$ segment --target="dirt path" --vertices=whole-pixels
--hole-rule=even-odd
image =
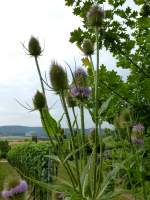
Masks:
[[[8,161],[6,160],[0,160],[0,163],[8,163]]]

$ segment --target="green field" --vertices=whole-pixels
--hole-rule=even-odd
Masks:
[[[18,136],[5,136],[1,137],[0,135],[0,140],[5,140],[12,141],[16,141],[20,140],[21,141],[26,140],[30,140],[31,138],[32,137]]]
[[[3,189],[3,185],[5,181],[6,180],[8,180],[6,179],[10,177],[14,176],[12,177],[17,177],[19,176],[16,171],[12,166],[9,166],[11,165],[7,162],[0,161],[0,191],[4,190]],[[0,195],[0,200],[3,200],[3,197],[2,199]]]

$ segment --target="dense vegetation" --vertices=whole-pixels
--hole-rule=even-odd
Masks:
[[[41,180],[45,182],[47,182],[51,181],[52,176],[56,174],[56,168],[57,164],[55,167],[54,163],[49,163],[49,156],[53,154],[51,146],[50,147],[49,143],[43,142],[37,143],[39,144],[32,142],[26,142],[23,144],[19,144],[13,147],[9,152],[7,157],[9,161],[12,165],[13,166],[19,169],[25,175],[29,177],[33,178],[37,180]]]
[[[6,158],[7,154],[11,147],[9,146],[8,141],[0,141],[0,158]]]
[[[149,165],[150,157],[150,135],[149,131],[150,127],[150,76],[149,72],[150,54],[150,2],[143,0],[133,0],[134,6],[130,7],[125,0],[89,0],[85,1],[79,0],[65,0],[66,5],[72,7],[74,14],[81,17],[84,26],[74,30],[71,34],[70,41],[77,44],[84,55],[82,59],[83,66],[74,70],[68,63],[67,67],[71,70],[72,82],[68,81],[66,70],[59,64],[55,61],[52,61],[49,73],[50,83],[42,77],[39,65],[39,56],[41,56],[43,51],[37,38],[33,37],[29,41],[27,50],[30,56],[34,58],[38,73],[41,86],[41,91],[38,90],[33,99],[33,109],[39,112],[42,124],[48,137],[50,142],[50,147],[47,143],[39,144],[30,143],[17,146],[10,151],[8,155],[9,161],[20,169],[24,169],[27,176],[32,178],[33,182],[39,180],[38,184],[42,184],[47,179],[48,171],[48,159],[59,164],[59,169],[64,169],[67,176],[53,176],[53,184],[44,186],[58,192],[63,192],[63,199],[76,200],[80,199],[89,200],[114,200],[125,199],[150,200],[150,169]],[[115,71],[108,71],[106,66],[100,62],[100,51],[105,49],[112,56],[116,59],[116,66],[130,70],[130,74],[125,82]],[[60,121],[53,118],[48,107],[47,95],[45,91],[45,87],[59,96],[64,112],[60,114]],[[86,120],[85,115],[85,108],[89,111],[94,127],[88,139],[85,133]],[[115,126],[113,133],[100,134],[101,126],[104,119]],[[64,141],[64,131],[61,126],[61,121],[64,117],[65,115],[70,133],[69,143]],[[80,110],[80,123],[78,123],[76,109]],[[100,7],[103,2],[108,4],[105,11]],[[73,122],[71,121],[70,112],[73,114]]]

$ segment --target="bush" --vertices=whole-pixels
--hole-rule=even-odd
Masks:
[[[10,147],[8,141],[0,141],[0,158],[6,158],[7,156],[7,154],[10,149]]]
[[[41,181],[47,182],[48,180],[48,158],[46,157],[49,153],[49,148],[51,154],[53,153],[50,147],[49,143],[43,142],[38,143],[32,142],[27,142],[29,143],[19,144],[17,145],[11,149],[8,153],[8,160],[12,165],[16,167],[25,174],[25,175],[38,180],[43,180]],[[50,170],[50,175],[53,175],[54,167],[54,166],[51,161]]]

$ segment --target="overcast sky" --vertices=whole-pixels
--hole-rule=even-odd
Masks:
[[[41,44],[45,49],[44,54],[39,61],[42,73],[48,72],[51,61],[54,59],[63,64],[66,60],[73,67],[75,57],[79,66],[80,66],[81,52],[77,49],[75,45],[69,43],[70,32],[82,25],[79,18],[73,15],[71,8],[66,7],[63,0],[9,0],[1,1],[0,12],[0,78],[0,125],[16,125],[39,126],[41,125],[39,115],[37,112],[30,113],[20,106],[15,100],[16,98],[23,103],[27,102],[32,106],[32,98],[38,88],[39,90],[40,88],[39,80],[34,61],[30,56],[26,55],[21,43],[25,43],[27,46],[28,41],[32,35],[39,38]],[[52,93],[48,94],[49,106],[51,106],[56,103],[51,112],[58,120],[61,116],[62,109],[56,96]],[[101,62],[107,65],[109,69],[115,68],[115,61],[107,52],[102,52],[100,58]],[[126,73],[121,69],[116,69],[121,76],[126,76]],[[92,124],[89,115],[86,119],[89,128]],[[66,126],[65,119],[62,124],[65,128]]]

